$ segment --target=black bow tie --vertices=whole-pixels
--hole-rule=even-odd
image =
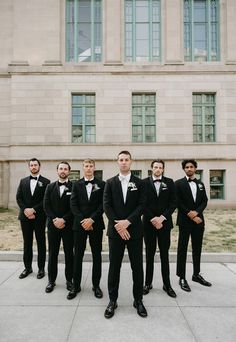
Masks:
[[[64,185],[65,187],[67,184],[67,182],[62,183],[58,181],[58,185],[60,186]]]
[[[93,180],[89,180],[85,181],[85,185],[88,185],[89,183],[94,184],[95,183],[94,180],[93,178]]]
[[[38,178],[39,177],[35,177],[30,175],[30,179],[32,179],[37,180]]]
[[[196,178],[192,179],[188,178],[188,182],[196,182]]]
[[[161,184],[161,179],[157,179],[153,180],[154,184],[156,182],[160,182]]]

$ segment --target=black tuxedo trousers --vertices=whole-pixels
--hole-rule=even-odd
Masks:
[[[154,258],[156,251],[158,241],[158,245],[160,254],[161,266],[161,270],[163,283],[166,287],[170,286],[170,281],[169,277],[170,273],[169,266],[169,259],[170,237],[171,232],[170,229],[160,229],[158,230],[152,227],[144,230],[144,235],[146,254],[146,268],[145,285],[151,285],[153,280],[154,264]]]
[[[127,247],[129,257],[132,271],[133,283],[133,296],[135,300],[142,300],[143,284],[143,258],[141,253],[143,244],[143,237],[135,239],[131,239],[127,241],[123,240],[120,238],[109,238],[109,260],[110,262],[108,276],[108,287],[109,297],[111,301],[116,301],[118,297],[118,293],[120,278],[120,272],[122,261],[124,255],[125,247]]]
[[[204,227],[195,225],[197,226],[188,226],[190,227],[183,226],[179,226],[178,251],[177,249],[177,276],[185,279],[186,271],[186,266],[187,252],[190,235],[191,236],[192,250],[193,272],[194,275],[198,275],[200,272],[201,253],[202,249],[202,244],[204,231]]]
[[[45,265],[46,255],[46,246],[45,229],[45,225],[46,219],[43,218],[37,219],[38,218],[30,220],[29,219],[20,221],[23,236],[24,244],[23,260],[25,268],[29,270],[32,266],[33,254],[33,236],[35,232],[35,236],[37,244],[38,253],[38,257],[37,261],[39,270],[40,269],[44,269]]]
[[[57,277],[58,271],[58,256],[60,248],[61,241],[62,241],[65,258],[65,277],[67,281],[72,281],[73,273],[73,260],[74,256],[73,251],[73,233],[72,229],[65,228],[63,229],[52,228],[48,230],[49,255],[48,262],[48,277],[50,282],[54,283]]]
[[[82,272],[82,267],[84,254],[86,247],[87,239],[89,239],[89,243],[91,248],[93,264],[92,262],[92,281],[93,287],[99,287],[102,271],[102,259],[101,254],[102,250],[102,246],[103,230],[101,229],[95,230],[90,232],[86,231],[81,228],[80,230],[74,231],[74,270],[73,274],[74,288],[77,290],[81,284]]]

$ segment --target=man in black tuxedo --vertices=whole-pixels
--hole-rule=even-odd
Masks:
[[[95,165],[95,161],[91,159],[85,159],[83,162],[83,167],[84,177],[73,184],[71,199],[71,210],[74,215],[74,223],[73,227],[74,233],[74,254],[73,288],[68,294],[67,299],[73,299],[81,289],[82,266],[83,258],[86,247],[87,238],[89,238],[90,247],[91,247],[93,261],[92,274],[92,289],[96,298],[103,298],[103,293],[100,287],[100,282],[102,270],[102,257],[101,259],[102,246],[103,230],[105,227],[103,219],[103,206],[102,204],[105,182],[94,177]]]
[[[68,179],[71,167],[67,161],[62,161],[57,166],[58,181],[53,182],[47,186],[44,198],[44,209],[47,215],[48,237],[49,254],[48,265],[48,283],[44,292],[51,293],[54,289],[58,271],[58,257],[61,241],[62,239],[65,258],[65,268],[66,286],[69,291],[72,287],[73,265],[73,233],[72,229],[73,221],[73,216],[70,209],[70,200],[72,188],[72,182]]]
[[[143,260],[142,256],[143,238],[143,231],[141,217],[143,211],[145,199],[145,194],[143,184],[141,180],[131,174],[130,169],[132,161],[131,154],[127,151],[121,151],[118,156],[118,163],[120,171],[119,175],[107,180],[104,192],[104,210],[109,220],[108,226],[109,248],[109,257],[110,263],[108,277],[108,289],[110,301],[103,315],[107,318],[111,318],[114,314],[117,304],[120,276],[120,271],[125,248],[127,246],[129,256],[132,270],[133,280],[133,293],[134,301],[133,306],[137,309],[137,313],[142,317],[147,317],[147,312],[142,302],[143,272]]]
[[[190,293],[191,290],[186,279],[186,265],[187,253],[189,238],[191,236],[192,247],[193,273],[192,280],[206,286],[211,286],[211,284],[200,275],[200,263],[203,237],[205,224],[204,219],[203,212],[207,205],[208,200],[204,185],[201,181],[196,179],[195,175],[197,168],[197,162],[192,159],[183,160],[182,167],[186,175],[185,177],[180,179],[175,182],[176,187],[177,205],[178,209],[177,220],[177,224],[179,227],[179,233],[177,257],[177,276],[179,276],[179,282],[181,289]]]
[[[173,227],[172,214],[176,207],[176,203],[175,188],[173,180],[163,176],[164,168],[164,161],[158,159],[151,162],[152,175],[144,180],[146,195],[146,199],[143,218],[144,230],[144,237],[146,248],[146,272],[145,285],[143,289],[143,294],[148,294],[152,287],[154,264],[154,258],[158,241],[159,250],[160,252],[161,268],[163,283],[163,290],[171,297],[176,297],[176,294],[171,286],[169,274],[169,253],[171,230]]]
[[[16,198],[20,211],[18,217],[20,221],[23,235],[24,245],[23,259],[25,268],[18,278],[22,279],[26,277],[32,272],[33,246],[33,234],[35,231],[38,253],[38,271],[37,278],[40,279],[44,277],[45,273],[44,269],[45,265],[46,253],[45,225],[46,221],[46,216],[43,209],[43,199],[46,187],[50,182],[47,178],[43,177],[39,174],[41,165],[39,160],[33,157],[29,162],[29,168],[31,175],[21,180],[17,190]]]

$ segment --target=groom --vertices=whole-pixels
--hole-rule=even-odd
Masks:
[[[124,253],[125,247],[127,247],[132,270],[133,280],[133,295],[134,299],[133,306],[137,309],[137,313],[142,317],[147,317],[147,312],[142,301],[143,271],[142,245],[143,239],[143,232],[142,228],[141,217],[143,210],[145,198],[142,181],[131,174],[130,169],[132,161],[131,154],[127,151],[121,151],[118,156],[119,174],[110,179],[106,183],[104,193],[104,210],[109,220],[108,226],[109,248],[109,257],[110,263],[108,277],[108,289],[110,301],[104,313],[105,318],[110,318],[114,315],[117,304],[120,276],[120,270]]]

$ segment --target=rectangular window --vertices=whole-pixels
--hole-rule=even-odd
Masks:
[[[204,94],[194,93],[193,96],[193,142],[215,142],[215,94]]]
[[[66,0],[66,62],[100,62],[102,57],[102,0]]]
[[[102,180],[103,180],[103,171],[101,170],[95,170],[94,172],[94,176],[99,179]]]
[[[142,177],[142,170],[133,170],[131,171],[133,175],[141,179]]]
[[[224,199],[224,170],[210,170],[210,199]]]
[[[73,94],[72,97],[72,142],[77,143],[95,143],[96,139],[95,128],[96,128],[95,123],[95,94]]]
[[[196,178],[197,179],[201,181],[203,180],[203,170],[198,170],[200,169],[196,170],[195,174]]]
[[[78,170],[71,170],[69,177],[69,178],[71,181],[75,181],[80,179],[80,171]]]
[[[219,48],[219,0],[184,0],[184,47],[185,61],[220,61]]]
[[[142,143],[145,142],[156,142],[156,98],[155,94],[133,94],[132,97],[132,141],[137,143],[138,142]]]
[[[160,61],[161,51],[160,43],[161,31],[160,0],[125,0],[125,60],[134,62],[135,61]]]

